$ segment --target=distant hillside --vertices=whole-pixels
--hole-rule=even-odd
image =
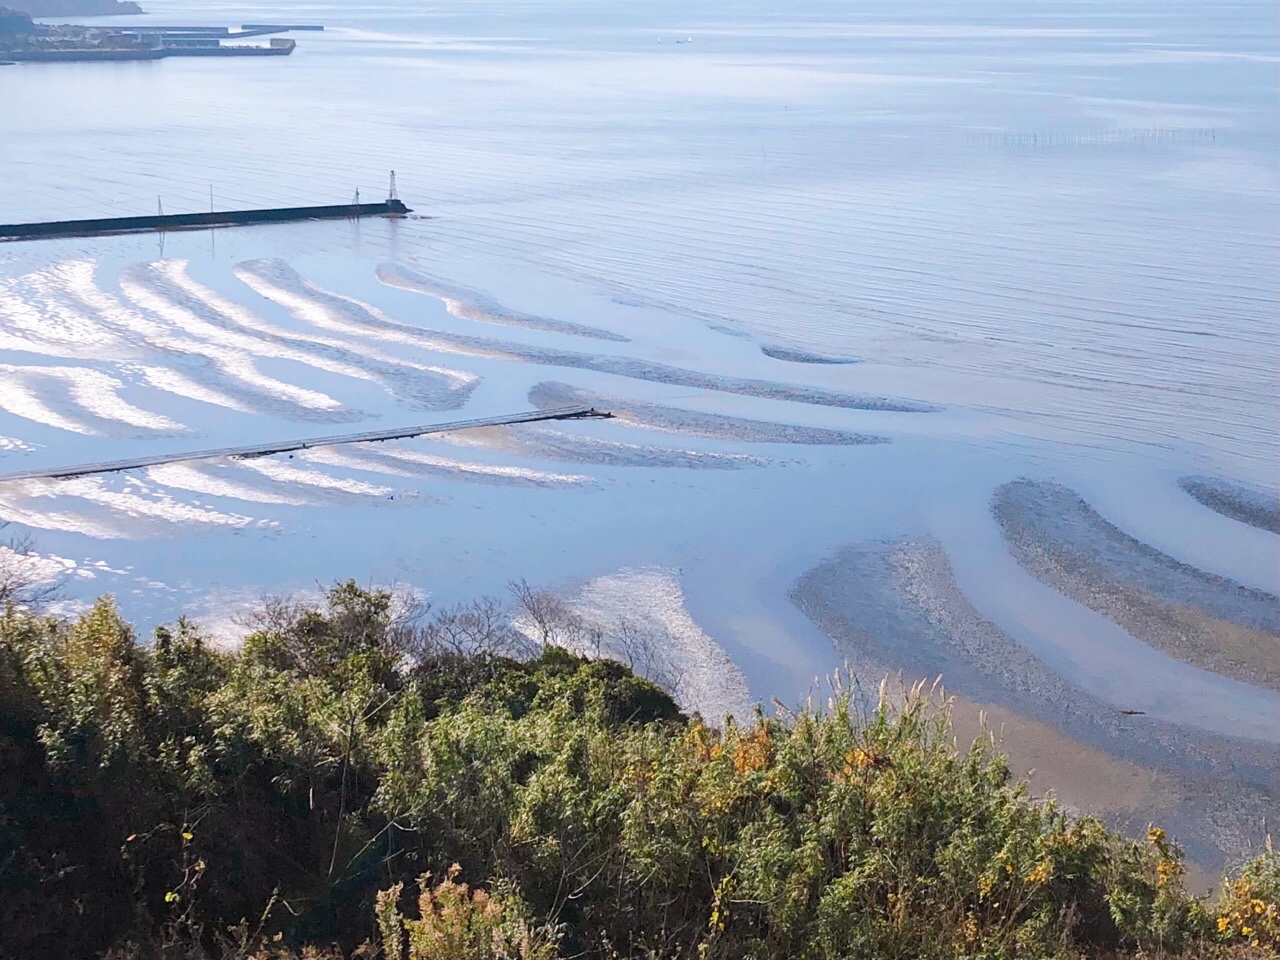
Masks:
[[[24,35],[34,33],[34,27],[30,14],[0,6],[0,36]]]
[[[110,15],[140,14],[144,12],[138,3],[133,0],[16,0],[22,10],[34,17],[87,16]]]

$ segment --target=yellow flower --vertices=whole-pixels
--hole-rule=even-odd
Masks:
[[[1053,874],[1053,864],[1051,860],[1045,859],[1040,862],[1027,874],[1025,878],[1028,882],[1039,885],[1049,880]]]
[[[769,731],[767,727],[761,727],[746,734],[741,737],[734,752],[733,759],[736,772],[741,776],[763,769],[770,762],[772,751]]]
[[[892,760],[886,752],[873,744],[866,747],[854,747],[844,755],[843,776],[849,777],[855,774],[892,766]]]
[[[1217,928],[1220,933],[1226,931],[1229,926],[1229,921],[1227,917],[1219,917],[1217,921]]]

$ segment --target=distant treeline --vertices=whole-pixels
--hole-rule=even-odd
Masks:
[[[31,16],[27,13],[0,6],[0,37],[9,36],[20,36],[33,33],[35,29]]]
[[[141,644],[108,599],[74,619],[32,613],[30,583],[14,578],[0,610],[0,958],[392,958],[398,960],[493,958],[833,958],[1272,957],[1279,943],[1280,856],[1264,850],[1208,901],[1188,895],[1180,849],[1157,826],[1133,839],[1029,797],[987,740],[957,750],[944,707],[920,688],[855,698],[839,689],[824,706],[712,724],[684,715],[666,691],[617,662],[574,656],[556,644],[587,628],[559,599],[519,586],[510,605],[487,600],[443,611],[412,610],[388,592],[338,584],[316,606],[278,600],[261,608],[234,649],[219,649],[193,624],[182,620]]]
[[[88,16],[140,14],[144,12],[141,6],[133,0],[14,0],[14,7],[35,17],[46,18],[68,16]]]

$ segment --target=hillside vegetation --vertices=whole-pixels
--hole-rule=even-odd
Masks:
[[[882,689],[866,708],[839,684],[829,704],[713,725],[681,713],[669,694],[619,663],[571,656],[555,642],[581,625],[553,599],[520,589],[520,612],[533,646],[510,628],[510,612],[491,602],[407,618],[391,593],[337,585],[317,607],[280,602],[265,606],[234,651],[215,649],[192,623],[182,621],[141,644],[108,599],[76,619],[40,616],[11,601],[0,614],[0,957],[323,958],[804,958],[1272,956],[1278,947],[1280,857],[1264,850],[1208,901],[1187,895],[1179,849],[1158,827],[1130,839],[1029,796],[987,740],[956,748],[944,704],[927,691]]]

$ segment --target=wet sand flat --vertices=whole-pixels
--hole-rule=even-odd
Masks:
[[[1012,776],[1025,780],[1032,795],[1052,798],[1071,812],[1101,816],[1109,824],[1132,835],[1140,835],[1150,822],[1186,822],[1187,791],[1186,783],[1155,768],[1118,757],[1068,737],[1051,725],[1012,711],[997,703],[973,701],[952,691],[951,716],[957,744],[962,747],[981,737],[990,739],[996,749],[1008,757]],[[1221,874],[1209,864],[1216,862],[1216,856],[1205,860],[1188,862],[1187,882],[1193,890],[1205,895],[1214,893]],[[1202,795],[1201,807],[1220,815],[1223,808],[1231,807],[1229,785],[1225,796],[1214,798],[1213,786],[1196,782],[1190,791]],[[1224,835],[1224,849],[1232,850],[1237,842]]]
[[[485,427],[463,432],[434,434],[424,438],[425,442],[445,443],[452,446],[489,449],[531,459],[603,466],[640,467],[678,469],[739,469],[767,465],[767,459],[748,455],[691,450],[677,450],[657,446],[628,443],[601,437],[570,433],[556,428],[528,426],[517,429],[502,427]]]
[[[1117,529],[1070,489],[1053,483],[1019,480],[1000,487],[993,498],[993,511],[1014,558],[1042,582],[1121,625],[1126,631],[1184,662],[1249,683],[1280,690],[1280,603],[1275,596],[1181,563]]]
[[[756,443],[778,443],[824,445],[857,445],[889,442],[887,438],[848,431],[748,419],[741,417],[705,413],[639,400],[600,394],[562,383],[544,382],[534,387],[529,396],[530,402],[539,409],[549,409],[568,404],[583,404],[609,411],[616,419],[648,429],[709,439]]]
[[[1212,866],[1257,840],[1263,817],[1279,796],[1280,749],[1206,734],[1144,716],[1128,716],[1059,678],[973,608],[956,587],[945,553],[932,540],[884,542],[847,547],[800,577],[791,594],[794,603],[866,677],[889,669],[910,677],[943,678],[945,688],[973,706],[957,733],[970,737],[976,729],[976,705],[994,706],[988,717],[1013,722],[1005,741],[1019,773],[1037,769],[1034,786],[1058,785],[1065,802],[1104,814],[1122,826],[1157,818],[1170,824],[1195,857]]]

